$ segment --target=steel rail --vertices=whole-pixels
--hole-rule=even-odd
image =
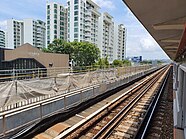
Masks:
[[[117,115],[102,128],[92,139],[102,138],[106,138],[111,134],[113,130],[120,122],[126,115],[134,106],[146,93],[162,75],[163,74],[163,70],[157,77],[150,81],[148,85],[144,87],[138,95],[123,108]]]
[[[149,80],[153,80],[151,79],[155,77],[163,70],[162,68],[159,72],[152,76],[152,75],[147,79],[137,85],[125,93],[114,100],[103,107],[94,113],[84,119],[75,125],[65,131],[61,134],[56,137],[55,139],[64,138],[65,138],[71,134],[71,133],[75,132],[79,128],[87,123],[91,120],[96,116],[102,112],[102,111],[107,110],[108,106],[109,107],[119,100],[124,96],[131,92],[133,92],[137,91],[139,88],[139,86],[144,86],[145,83],[149,82]],[[138,89],[136,89],[137,87]],[[164,68],[165,70],[165,67]]]
[[[160,99],[160,97],[162,94],[165,87],[167,81],[170,74],[170,69],[169,72],[164,79],[163,83],[162,83],[161,87],[158,92],[159,92],[155,97],[152,103],[151,104],[151,108],[148,108],[150,109],[146,112],[148,113],[146,114],[144,119],[141,125],[139,126],[141,127],[139,131],[136,135],[136,138],[139,139],[144,139],[146,134],[148,130],[148,128],[150,124],[156,108],[157,108],[158,103]]]

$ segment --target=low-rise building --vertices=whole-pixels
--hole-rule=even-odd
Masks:
[[[43,68],[48,68],[52,66],[53,67],[68,67],[69,65],[69,55],[67,54],[61,54],[49,53],[45,53],[36,48],[31,45],[27,43],[15,49],[0,48],[0,69],[6,70],[17,69],[24,69]]]

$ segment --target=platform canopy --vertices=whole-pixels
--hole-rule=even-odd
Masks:
[[[171,59],[175,61],[186,61],[186,0],[123,0],[123,1],[138,19],[152,36],[157,42],[160,46]]]

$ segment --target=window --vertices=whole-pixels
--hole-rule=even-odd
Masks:
[[[74,4],[78,4],[78,0],[74,0]]]
[[[57,20],[54,20],[54,23],[57,24]]]
[[[70,1],[69,0],[67,4],[70,5]]]
[[[54,25],[54,29],[57,29],[57,25]]]
[[[50,9],[50,5],[49,6],[48,4],[47,9]]]
[[[60,20],[64,20],[64,17],[60,17]]]
[[[78,17],[74,17],[74,21],[78,21]]]
[[[54,18],[57,18],[57,14],[54,14]]]
[[[54,35],[54,39],[57,39],[57,35]]]
[[[60,27],[60,30],[64,30],[64,27]]]
[[[60,15],[64,16],[64,13],[62,12],[60,12]]]
[[[60,32],[60,35],[64,35],[64,32]]]
[[[78,26],[78,22],[74,22],[74,26]]]
[[[57,13],[57,9],[54,9],[54,13],[58,14]]]
[[[60,25],[64,25],[64,22],[60,22]]]
[[[78,34],[76,34],[78,33],[74,34],[74,38],[78,38]]]
[[[47,26],[47,29],[50,29],[50,26]]]
[[[57,4],[54,4],[54,8],[57,8]]]
[[[47,10],[47,14],[50,14],[50,10]]]
[[[50,19],[50,16],[47,16],[47,19]]]
[[[50,24],[50,21],[47,21],[47,24]]]
[[[76,11],[75,10],[74,15],[78,15],[78,11]]]
[[[54,34],[57,34],[57,30],[54,30]]]
[[[74,10],[77,10],[78,9],[78,5],[75,5],[74,8]]]
[[[78,32],[78,28],[74,28],[74,32]]]

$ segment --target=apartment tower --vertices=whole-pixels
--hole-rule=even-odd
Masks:
[[[66,41],[67,41],[67,10],[63,5],[58,3],[53,2],[51,3],[47,3],[47,9],[46,13],[48,14],[46,14],[47,18],[46,16],[47,22],[46,20],[47,32],[47,47],[48,45],[48,44],[52,43],[54,39],[62,39]]]
[[[34,46],[34,47],[41,48],[46,47],[46,39],[45,41],[46,35],[46,31],[45,22],[44,22],[40,20],[26,19],[21,20],[23,21],[12,19],[11,19],[7,21],[7,47],[13,49],[18,47],[25,43],[28,43]]]
[[[13,49],[18,47],[24,43],[24,37],[23,32],[24,34],[23,27],[24,29],[23,22],[23,21],[12,19],[11,19],[7,21],[7,41],[8,39],[7,46],[8,48]]]
[[[115,33],[114,38],[114,59],[123,60],[126,58],[126,29],[123,24],[115,24],[114,27],[114,35]]]
[[[98,5],[91,0],[69,0],[67,1],[68,7],[68,21],[67,19],[68,26],[68,32],[67,30],[68,36],[68,41],[72,42],[73,41],[79,41],[77,42],[86,41],[95,44],[97,47],[98,43],[98,24],[99,18],[101,14],[98,12],[100,8]]]
[[[39,48],[46,47],[46,39],[45,41],[46,35],[46,31],[45,22],[41,21],[41,20],[25,19],[23,20],[24,26],[24,43],[29,43],[35,47]]]
[[[101,57],[103,58],[108,57],[109,62],[111,63],[114,59],[114,26],[113,17],[107,13],[105,12],[106,13],[102,13],[100,18],[99,19],[99,33],[98,37],[99,41],[98,42],[98,46],[101,52]]]

